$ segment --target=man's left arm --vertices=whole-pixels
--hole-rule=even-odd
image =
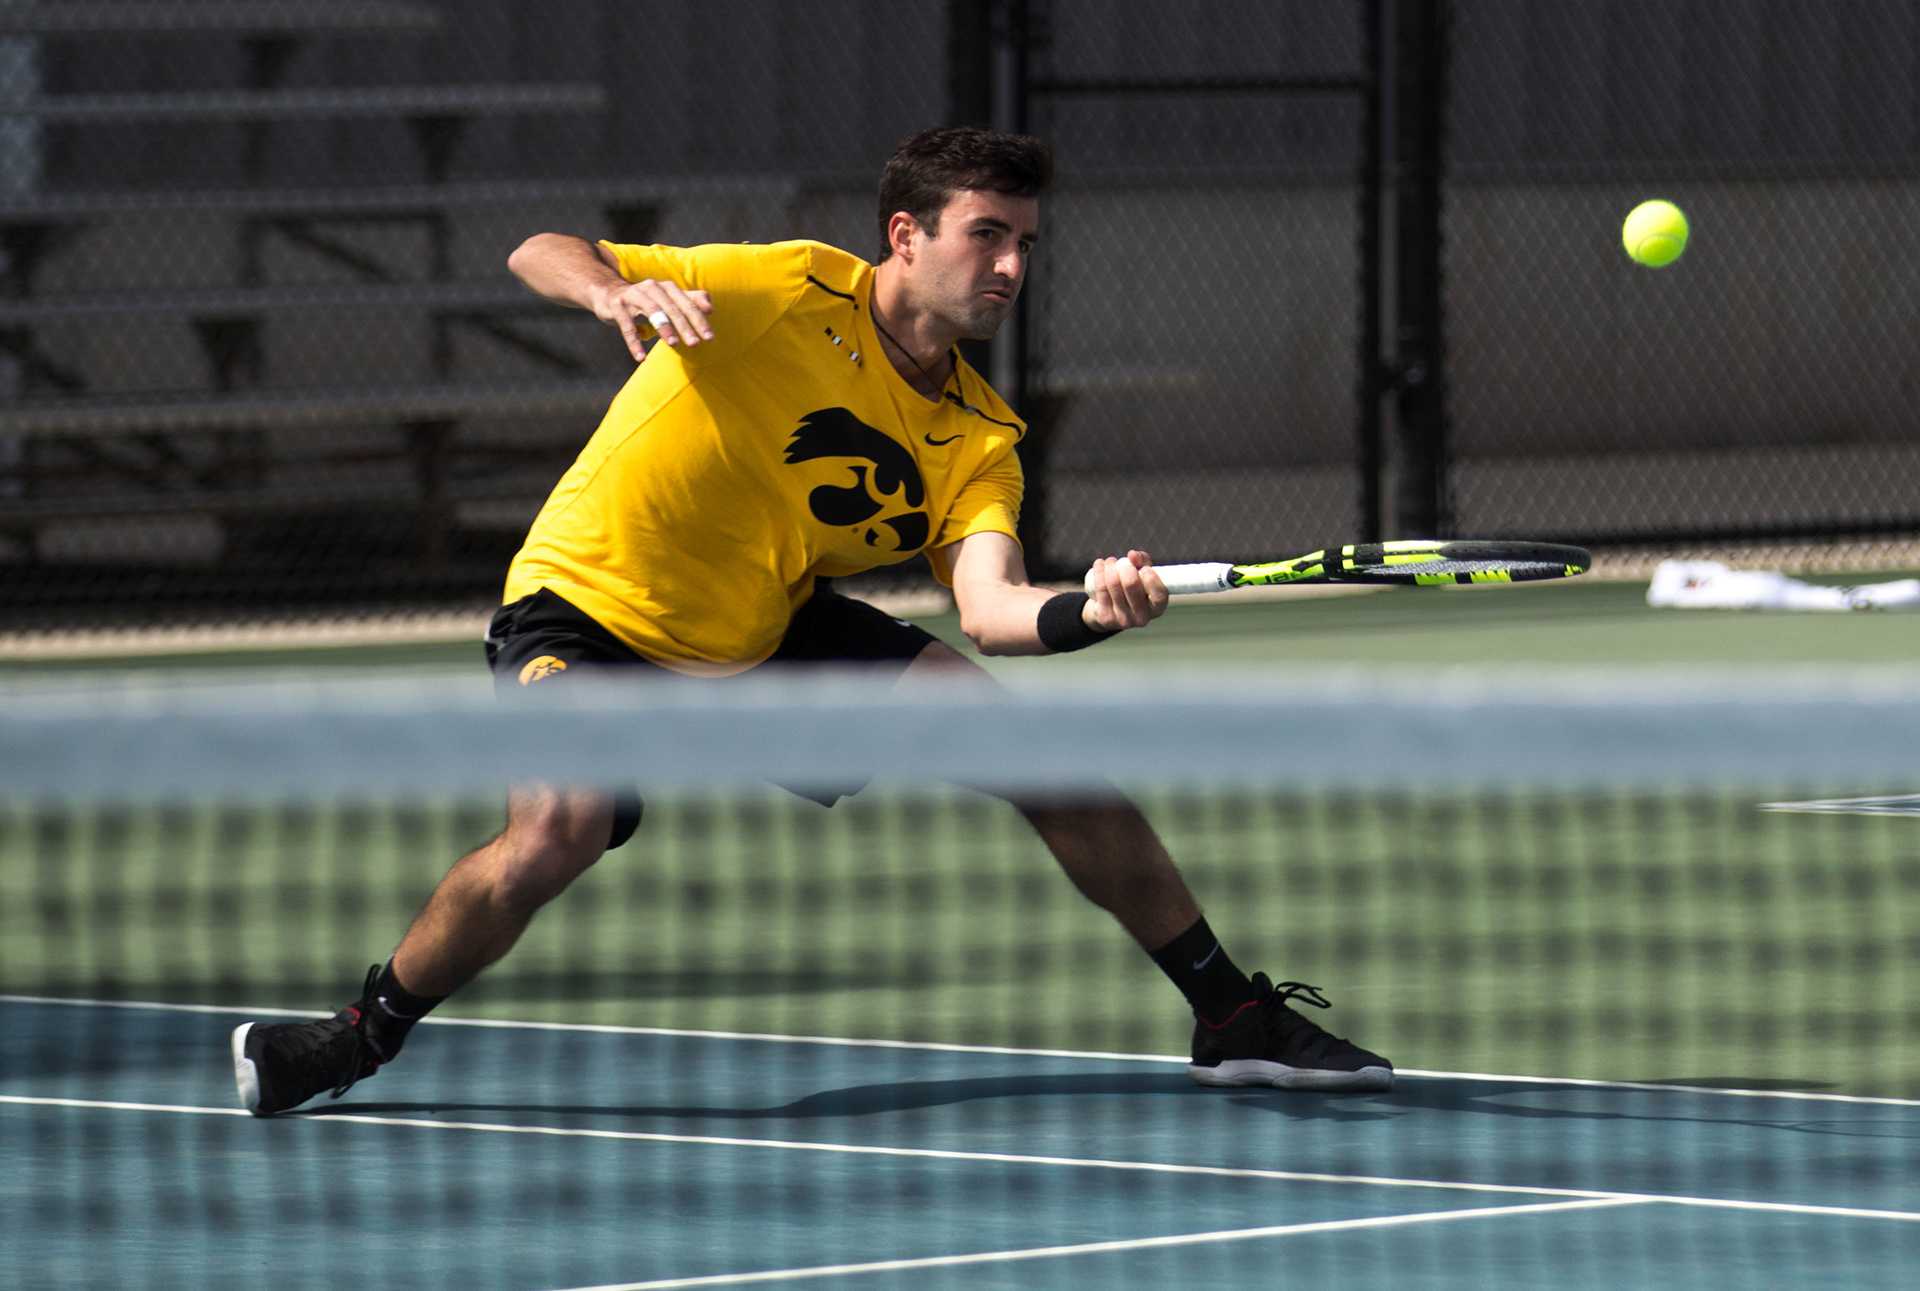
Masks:
[[[1123,630],[1144,626],[1165,612],[1169,597],[1145,551],[1131,550],[1123,557],[1101,557],[1091,566],[1093,592],[1055,592],[1029,584],[1020,546],[1004,532],[984,531],[966,536],[939,554],[948,564],[963,632],[982,653],[990,655],[1034,655],[1081,648]]]

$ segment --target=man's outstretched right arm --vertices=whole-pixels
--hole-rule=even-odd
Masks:
[[[635,361],[645,358],[645,340],[655,331],[668,345],[690,348],[712,338],[711,301],[705,291],[686,291],[677,283],[652,278],[630,283],[619,272],[613,255],[604,248],[575,236],[542,232],[527,239],[509,257],[508,268],[530,290],[559,303],[587,310],[619,331]]]

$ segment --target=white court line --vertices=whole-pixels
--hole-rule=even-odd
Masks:
[[[1822,814],[1828,815],[1841,814],[1872,816],[1920,816],[1920,794],[1793,801],[1764,802],[1758,805],[1762,811],[1781,813]]]
[[[1753,1099],[1775,1099],[1920,1108],[1920,1100],[1885,1096],[1869,1096],[1803,1091],[1748,1089],[1645,1082],[1440,1071],[1396,1068],[1396,1075],[1426,1079],[1531,1084],[1615,1090],[1694,1094]]]
[[[1445,1191],[1552,1197],[1593,1200],[1640,1196],[1605,1191],[1433,1181],[1183,1164],[834,1143],[673,1134],[654,1132],[474,1122],[330,1112],[322,1115],[275,1118],[287,1124],[337,1123],[615,1141],[783,1150],[890,1158],[1094,1169],[1161,1174],[1385,1187],[1431,1188]],[[131,1111],[184,1115],[250,1116],[244,1109],[0,1094],[0,1105],[44,1106],[89,1110]]]
[[[1187,1065],[1186,1056],[1002,1047],[992,1046],[593,1024],[559,1023],[429,1016],[422,1025],[744,1041],[842,1047]],[[1568,1086],[1587,1088],[1920,1108],[1920,1099],[1781,1090],[1763,1090],[1577,1078],[1396,1068],[1396,1076],[1423,1079]],[[250,1017],[312,1018],[331,1016],[317,1011],[0,994],[0,1003],[159,1011]]]
[[[575,1291],[666,1291],[673,1288],[743,1285],[870,1273],[1005,1262],[1261,1239],[1282,1236],[1435,1223],[1639,1204],[1629,1199],[1597,1199],[1459,1210],[1288,1225],[945,1256],[929,1257],[604,1285]]]
[[[317,1116],[275,1118],[284,1122],[309,1125],[335,1123],[562,1138],[780,1150],[903,1159],[1072,1168],[1158,1174],[1562,1198],[1579,1200],[1677,1204],[1707,1208],[1910,1222],[1920,1222],[1920,1212],[1913,1212],[1598,1190],[1208,1166],[1184,1164],[778,1140],[495,1123],[467,1122],[340,1113]],[[188,1115],[251,1116],[242,1109],[0,1094],[0,1105],[39,1106]]]

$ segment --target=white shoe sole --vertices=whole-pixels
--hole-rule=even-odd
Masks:
[[[1198,1084],[1219,1087],[1265,1086],[1293,1090],[1350,1091],[1384,1091],[1392,1089],[1394,1074],[1390,1067],[1372,1066],[1350,1071],[1293,1068],[1284,1064],[1261,1060],[1225,1060],[1212,1067],[1189,1066],[1189,1077]]]
[[[240,1107],[259,1116],[260,1094],[259,1078],[256,1064],[245,1056],[245,1043],[249,1032],[256,1023],[247,1023],[236,1028],[231,1034],[230,1046]]]

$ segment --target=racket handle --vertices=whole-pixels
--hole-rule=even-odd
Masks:
[[[1159,576],[1171,595],[1208,593],[1226,590],[1231,586],[1230,577],[1233,566],[1226,563],[1205,562],[1184,564],[1158,565],[1152,567]],[[1094,593],[1093,571],[1089,570],[1083,584],[1088,596]]]
[[[1232,564],[1217,562],[1176,564],[1154,567],[1170,594],[1192,594],[1225,591],[1232,585],[1230,579],[1233,568]]]

